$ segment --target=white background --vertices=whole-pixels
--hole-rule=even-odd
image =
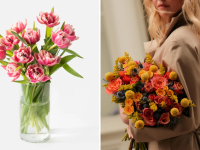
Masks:
[[[36,19],[36,17],[40,11],[49,12],[54,5],[55,11],[60,17],[60,27],[63,21],[70,24],[75,28],[76,34],[80,39],[73,42],[71,48],[85,59],[75,58],[68,64],[85,78],[83,79],[75,77],[68,73],[62,68],[52,75],[51,92],[50,120],[51,136],[50,140],[44,143],[39,143],[35,144],[22,141],[19,136],[19,111],[20,85],[16,83],[11,83],[12,78],[8,77],[4,69],[0,67],[0,121],[0,150],[11,150],[15,149],[26,150],[53,150],[57,149],[62,150],[78,150],[83,149],[92,150],[96,150],[100,148],[100,135],[99,131],[100,121],[100,100],[99,89],[100,85],[99,81],[100,77],[100,47],[100,36],[99,32],[100,28],[100,4],[98,0],[72,0],[68,1],[54,0],[56,1],[50,0],[46,1],[42,0],[27,1],[17,0],[12,0],[8,1],[1,1],[1,7],[0,12],[1,16],[0,27],[0,34],[5,36],[5,31],[9,29],[16,21],[22,21],[26,18],[28,22],[27,28],[32,27],[33,20],[36,21],[36,25],[41,31],[41,39],[39,44],[43,44],[43,39],[45,35],[45,25],[41,25]],[[54,30],[58,27],[57,25]]]

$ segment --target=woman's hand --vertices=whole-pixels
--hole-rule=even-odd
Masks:
[[[119,104],[120,110],[120,115],[122,120],[125,124],[129,125],[129,120],[126,119],[127,115],[122,113],[124,112],[124,110],[121,106],[121,104]]]
[[[129,138],[133,138],[133,136],[131,132],[130,127],[131,126],[127,125],[127,132],[129,136]]]

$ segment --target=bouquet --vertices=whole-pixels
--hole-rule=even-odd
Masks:
[[[44,127],[48,132],[49,130],[48,122],[46,119],[49,113],[49,84],[52,78],[51,77],[59,68],[63,68],[72,75],[82,78],[83,77],[70,67],[67,63],[71,60],[76,57],[83,58],[75,52],[69,49],[70,45],[79,38],[75,35],[75,30],[72,25],[63,23],[60,27],[53,31],[53,27],[54,27],[60,24],[58,15],[54,13],[54,9],[53,7],[50,13],[46,12],[40,12],[37,17],[37,21],[41,24],[45,24],[46,28],[44,43],[40,48],[37,43],[41,40],[40,31],[35,25],[35,21],[32,26],[34,27],[26,29],[27,23],[26,18],[24,23],[19,21],[12,25],[10,29],[6,30],[6,34],[4,37],[0,34],[0,62],[7,73],[9,77],[13,77],[12,81],[17,83],[21,83],[22,87],[23,96],[21,98],[21,134],[27,134],[28,126],[31,125],[31,127],[35,129],[36,134],[39,134]],[[21,75],[23,80],[17,80]],[[65,55],[66,53],[70,53],[70,55]]]
[[[174,128],[176,124],[178,124],[180,119],[180,115],[183,114],[187,116],[189,115],[189,107],[196,105],[189,99],[188,99],[182,86],[178,79],[177,73],[173,71],[169,72],[165,72],[165,68],[159,63],[159,66],[156,66],[151,57],[147,52],[146,55],[146,59],[144,63],[132,60],[128,53],[125,52],[124,56],[118,58],[115,62],[114,71],[106,73],[104,81],[108,83],[103,85],[106,89],[106,93],[112,95],[112,99],[111,102],[120,103],[124,111],[123,113],[127,115],[127,119],[131,119],[137,129],[141,129],[145,126],[148,127],[152,127],[167,126],[170,128]],[[134,143],[135,149],[146,149],[145,143],[138,143],[132,138],[129,149],[132,149]],[[130,140],[127,133],[122,140]]]

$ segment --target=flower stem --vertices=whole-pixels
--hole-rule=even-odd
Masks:
[[[50,47],[47,51],[49,51],[56,47],[57,45],[55,43],[54,45]]]

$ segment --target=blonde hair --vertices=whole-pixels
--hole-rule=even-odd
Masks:
[[[155,8],[152,2],[152,0],[144,0],[143,4],[145,9],[147,13],[148,25],[148,31],[151,37],[151,41],[153,41],[154,38],[157,41],[158,45],[157,47],[160,46],[159,39],[163,38],[164,35],[166,31],[166,27],[165,29],[166,24],[165,20],[161,18],[158,12]],[[183,7],[182,5],[182,10],[184,17],[185,20],[189,26],[197,35],[200,40],[200,1],[198,0],[184,0]]]

